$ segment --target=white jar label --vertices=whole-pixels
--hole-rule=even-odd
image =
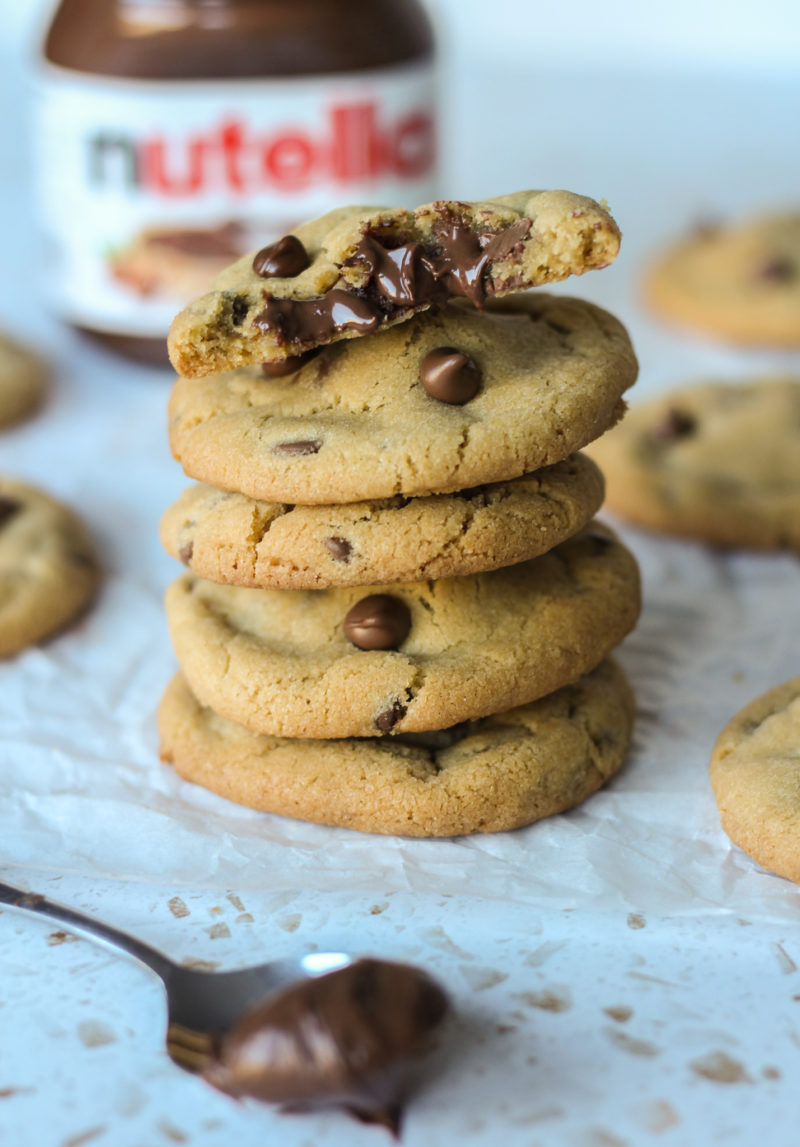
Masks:
[[[431,66],[393,68],[354,76],[262,81],[135,81],[89,76],[50,66],[41,68],[37,87],[35,135],[37,188],[45,248],[44,277],[52,305],[65,319],[96,330],[147,337],[164,337],[174,313],[191,297],[205,292],[213,275],[243,254],[289,231],[299,223],[345,203],[416,206],[435,197],[434,79]]]

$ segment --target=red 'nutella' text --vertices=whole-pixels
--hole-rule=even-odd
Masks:
[[[431,170],[434,160],[433,119],[423,108],[405,114],[396,120],[382,119],[376,102],[333,105],[328,111],[324,134],[317,136],[287,127],[264,136],[253,130],[243,118],[224,119],[207,131],[180,137],[162,133],[137,137],[117,131],[100,130],[88,139],[88,164],[91,183],[143,189],[158,195],[186,197],[216,189],[247,196],[264,189],[292,192],[305,189],[314,182],[333,179],[342,185],[383,176],[415,180]]]

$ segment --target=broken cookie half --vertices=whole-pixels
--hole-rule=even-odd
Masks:
[[[454,297],[463,297],[480,308],[486,299],[550,283],[608,265],[619,253],[620,231],[610,214],[593,200],[564,191],[526,191],[478,202],[440,201],[412,210],[349,206],[298,227],[294,233],[233,264],[215,280],[215,289],[188,305],[173,321],[169,338],[170,361],[182,376],[192,378],[256,363],[277,364],[269,372],[289,373],[300,365],[298,358],[334,341],[371,334]]]

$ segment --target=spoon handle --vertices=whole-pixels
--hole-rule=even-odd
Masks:
[[[0,882],[0,904],[5,904],[13,908],[46,916],[66,925],[69,930],[84,935],[89,939],[116,950],[125,952],[150,968],[166,983],[177,966],[155,949],[129,935],[80,912],[52,901],[39,894],[22,890],[11,885]]]

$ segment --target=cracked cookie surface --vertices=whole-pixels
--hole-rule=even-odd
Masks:
[[[536,702],[478,720],[446,737],[433,736],[431,745],[407,743],[395,737],[336,740],[292,740],[255,734],[201,706],[180,674],[169,685],[158,712],[163,757],[183,777],[240,804],[271,813],[368,832],[424,837],[510,830],[568,809],[586,799],[622,767],[630,741],[635,705],[626,677],[613,661],[603,661],[592,673]]]
[[[744,220],[735,224],[705,227],[667,250],[654,264],[645,281],[645,294],[654,312],[693,329],[740,345],[769,346],[792,348],[800,346],[800,212]]]
[[[800,378],[770,378],[738,383],[701,383],[676,389],[644,403],[634,404],[621,424],[588,448],[606,476],[607,507],[641,525],[722,545],[748,548],[800,550]]]
[[[170,401],[170,444],[189,477],[260,500],[298,504],[325,504],[457,490],[512,479],[563,459],[609,428],[624,412],[623,392],[636,380],[637,364],[626,330],[614,317],[591,304],[570,298],[535,293],[489,303],[483,313],[466,306],[451,306],[371,337],[327,348],[292,375],[275,380],[251,368],[198,380],[177,379]],[[457,406],[432,398],[420,382],[420,364],[433,349],[452,346],[468,355],[481,373],[481,388],[472,400]]]
[[[40,357],[0,332],[0,428],[13,425],[35,411],[41,403],[46,382],[46,367]]]
[[[73,512],[39,490],[12,479],[0,477],[0,657],[8,657],[63,628],[81,612],[94,594],[99,578],[94,548],[85,526]]]
[[[545,552],[580,530],[599,508],[603,499],[603,479],[598,467],[583,455],[577,454],[559,463],[511,481],[455,493],[328,506],[304,506],[258,502],[245,496],[204,485],[193,486],[163,515],[161,537],[166,549],[200,577],[227,584],[280,589],[318,589],[338,585],[373,585],[449,577],[481,572],[524,561]]]
[[[711,783],[718,806],[723,829],[734,842],[762,866],[800,884],[800,677],[796,677],[757,698],[736,714],[720,734],[714,747],[710,769]]]
[[[482,574],[384,587],[411,623],[395,648],[357,648],[345,634],[345,619],[359,602],[372,596],[371,586],[308,591],[253,589],[219,585],[185,574],[168,589],[166,603],[169,626],[178,661],[196,697],[218,713],[259,732],[290,737],[335,738],[438,729],[530,701],[556,689],[593,668],[634,627],[640,608],[638,569],[634,558],[607,527],[594,523],[547,554],[527,562]]]
[[[307,255],[308,265],[288,266],[286,277],[264,277],[253,270],[254,252],[234,264],[214,280],[214,290],[189,305],[174,319],[169,336],[170,357],[177,372],[191,378],[262,362],[279,361],[333,341],[369,335],[458,294],[480,305],[485,298],[558,281],[610,263],[619,251],[620,231],[607,211],[591,199],[563,191],[526,191],[478,202],[438,201],[412,211],[396,208],[346,206],[297,228],[294,235]]]

